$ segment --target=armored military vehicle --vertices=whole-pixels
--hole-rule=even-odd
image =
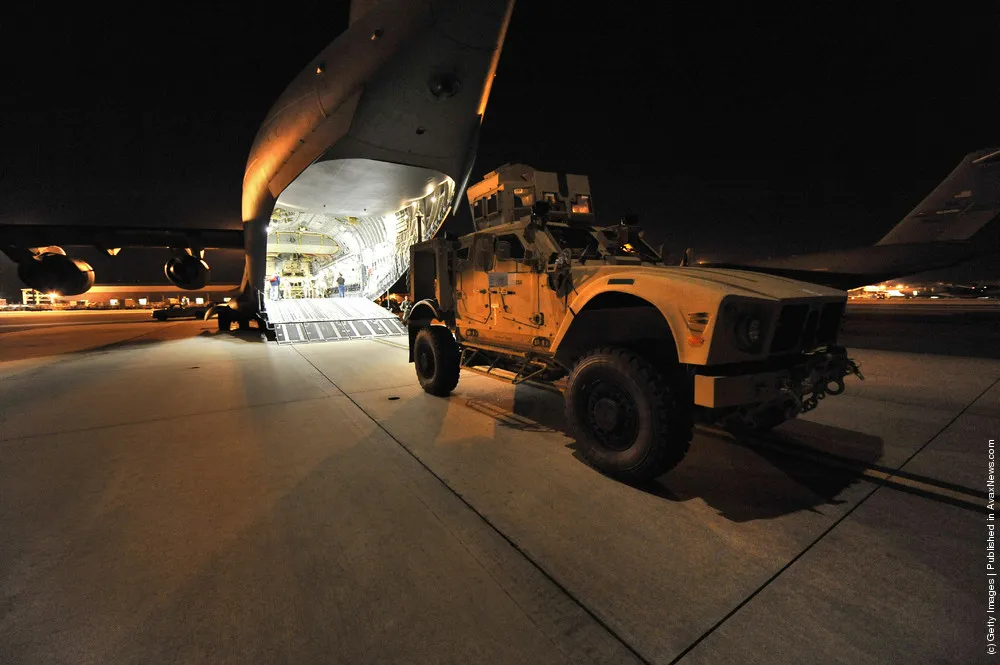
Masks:
[[[456,388],[462,367],[502,376],[514,382],[545,382],[564,391],[567,421],[585,458],[600,471],[628,482],[642,483],[673,468],[687,453],[695,420],[753,432],[765,430],[814,407],[823,397],[843,392],[845,375],[861,373],[836,341],[847,297],[842,291],[759,273],[665,264],[660,252],[647,245],[637,224],[601,225],[595,219],[587,178],[538,172],[522,164],[502,166],[468,190],[477,231],[462,237],[443,236],[411,246],[410,303],[405,319],[409,332],[410,359],[426,392],[444,397]]]

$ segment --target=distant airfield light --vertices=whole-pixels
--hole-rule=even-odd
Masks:
[[[52,292],[47,294],[48,297],[52,300],[53,300],[58,297],[59,297],[60,294],[56,292]]]
[[[325,69],[325,63],[320,62],[322,63],[318,63],[315,72],[318,76],[324,73]]]
[[[232,298],[230,297],[224,297],[223,299],[226,303],[230,302]]]

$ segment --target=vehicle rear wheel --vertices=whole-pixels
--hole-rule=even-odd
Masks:
[[[566,393],[566,418],[578,441],[582,455],[593,466],[607,475],[632,484],[647,482],[676,466],[687,454],[693,429],[692,408],[681,400],[680,380],[671,380],[640,355],[626,349],[602,348],[590,352],[579,360],[569,377]]]
[[[450,330],[443,326],[428,326],[418,332],[414,341],[413,356],[418,380],[425,391],[436,396],[446,396],[457,386],[460,372],[460,350]]]

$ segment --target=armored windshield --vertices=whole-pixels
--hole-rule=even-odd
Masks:
[[[573,257],[577,258],[586,251],[596,257],[599,243],[591,230],[586,228],[564,226],[550,223],[546,228],[558,246],[564,250],[569,249]]]
[[[607,248],[616,256],[630,256],[638,258],[642,261],[655,262],[661,261],[661,257],[640,237],[638,227],[630,226],[623,226],[612,228],[606,228],[601,231]]]

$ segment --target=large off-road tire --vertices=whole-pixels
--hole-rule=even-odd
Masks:
[[[442,326],[429,326],[420,330],[415,337],[413,351],[414,363],[418,379],[424,391],[437,396],[446,396],[457,386],[460,372],[460,350],[450,330]]]
[[[586,354],[578,361],[569,377],[565,396],[567,421],[576,437],[583,457],[598,470],[612,477],[633,484],[645,483],[675,467],[687,454],[693,429],[692,408],[679,379],[662,373],[640,355],[626,349],[600,348]]]

